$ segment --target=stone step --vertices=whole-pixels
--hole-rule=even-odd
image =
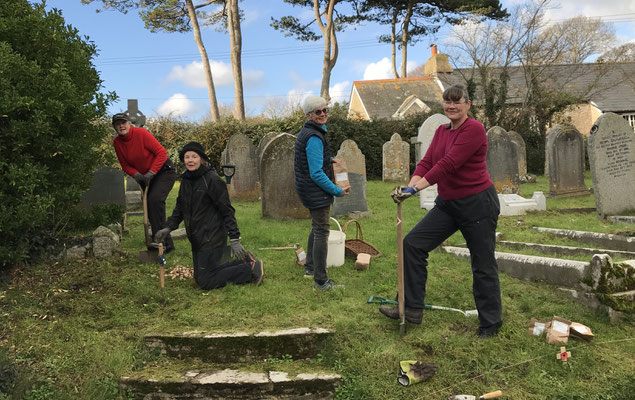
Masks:
[[[179,374],[168,377],[154,378],[152,374],[141,373],[134,376],[125,376],[120,378],[120,387],[124,393],[130,394],[136,400],[197,399],[278,399],[289,400],[294,399],[313,400],[330,399],[334,397],[336,387],[340,384],[341,376],[331,373],[290,374],[286,372],[271,371],[263,372],[249,372],[232,369],[214,370],[202,370],[198,369],[185,371]]]
[[[558,229],[539,227],[531,227],[535,230],[546,233],[550,233],[557,236],[565,237],[576,240],[581,242],[588,243],[610,249],[624,251],[635,252],[635,237],[603,233],[580,231],[562,229]]]
[[[592,271],[591,263],[578,261],[566,260],[555,258],[542,257],[500,252],[495,252],[497,263],[500,271],[505,273],[517,279],[535,281],[536,280],[543,280],[559,286],[563,286],[571,288],[581,288],[581,280],[585,278],[591,278],[593,274]],[[470,251],[466,248],[448,246],[444,246],[443,250],[449,253],[469,260],[470,256]]]
[[[162,354],[178,358],[198,358],[205,361],[219,363],[230,363],[260,361],[266,359],[289,356],[293,359],[305,359],[314,357],[322,350],[324,342],[333,335],[332,331],[320,328],[297,328],[272,332],[246,333],[210,333],[195,331],[169,335],[161,334],[145,334],[144,339],[146,346],[159,349]]]
[[[586,255],[591,257],[595,254],[607,254],[613,258],[635,259],[635,252],[592,248],[584,248],[571,246],[539,244],[535,243],[526,243],[500,240],[496,243],[506,247],[511,248],[516,250],[523,249],[549,253],[559,256],[573,256]]]

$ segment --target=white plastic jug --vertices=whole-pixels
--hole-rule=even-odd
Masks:
[[[345,240],[346,236],[344,232],[343,233],[339,222],[334,218],[332,217],[329,219],[334,220],[340,230],[329,230],[328,244],[328,248],[327,261],[326,260],[327,267],[336,266],[340,266],[344,264],[345,260]]]

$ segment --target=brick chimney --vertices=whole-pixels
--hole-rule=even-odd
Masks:
[[[447,55],[439,52],[436,44],[430,44],[431,56],[429,60],[425,63],[424,68],[424,76],[438,76],[439,73],[452,73],[453,69],[451,66]]]
[[[430,45],[431,53],[431,57],[433,57],[437,55],[437,46],[436,44],[432,44]]]

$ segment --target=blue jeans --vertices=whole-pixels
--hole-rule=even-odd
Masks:
[[[307,258],[305,268],[313,271],[315,282],[322,283],[328,279],[326,264],[328,248],[328,241],[330,221],[330,206],[314,209],[310,209],[312,228],[308,237],[307,252]]]

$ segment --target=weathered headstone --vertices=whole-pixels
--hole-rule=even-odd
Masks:
[[[255,147],[247,136],[241,133],[231,135],[221,156],[222,164],[229,164],[235,166],[235,172],[232,178],[229,187],[229,193],[232,200],[245,201],[254,201],[258,200],[260,193],[258,182],[258,160]]]
[[[594,192],[598,214],[603,218],[613,215],[619,215],[635,208],[635,133],[626,120],[614,113],[605,113],[597,119],[592,128],[588,141],[588,151]]]
[[[408,143],[402,140],[400,134],[394,133],[389,142],[384,143],[382,155],[382,180],[385,181],[408,182],[410,178],[409,173],[410,148]]]
[[[354,212],[368,212],[366,192],[366,164],[364,155],[353,140],[344,140],[341,144],[339,150],[335,157],[342,160],[347,164],[348,177],[351,188],[349,195],[335,198],[332,212],[335,216],[348,214]]]
[[[525,142],[522,136],[518,133],[514,131],[507,131],[510,137],[517,148],[518,162],[518,172],[521,179],[527,175],[527,167],[526,146]]]
[[[267,143],[263,150],[260,162],[261,180],[262,215],[267,218],[282,219],[301,219],[309,217],[309,211],[303,205],[298,197],[295,187],[294,162],[294,156],[295,136],[285,133],[280,133]]]
[[[260,159],[261,161],[263,151],[267,144],[275,137],[281,133],[279,132],[269,132],[263,136],[259,142],[256,152],[258,163],[258,179],[260,184],[262,182],[262,178],[260,168]]]
[[[440,125],[450,123],[450,120],[445,115],[439,114],[434,114],[425,120],[418,131],[417,141],[415,148],[416,159],[418,163],[423,158],[431,143],[437,129]],[[434,207],[434,201],[438,195],[437,186],[436,184],[419,191],[420,201],[420,207],[430,210]]]
[[[569,125],[555,125],[547,132],[546,157],[548,160],[550,191],[549,196],[580,196],[590,194],[584,183],[584,141],[582,136],[578,130],[574,127]]]
[[[518,158],[517,147],[512,140],[509,134],[502,127],[494,126],[487,133],[488,141],[487,168],[498,194],[518,194],[520,183],[518,169]]]
[[[82,195],[80,206],[89,209],[94,205],[99,204],[115,204],[125,207],[126,203],[124,180],[124,172],[118,169],[110,167],[101,167],[93,173],[91,187],[85,192]]]

